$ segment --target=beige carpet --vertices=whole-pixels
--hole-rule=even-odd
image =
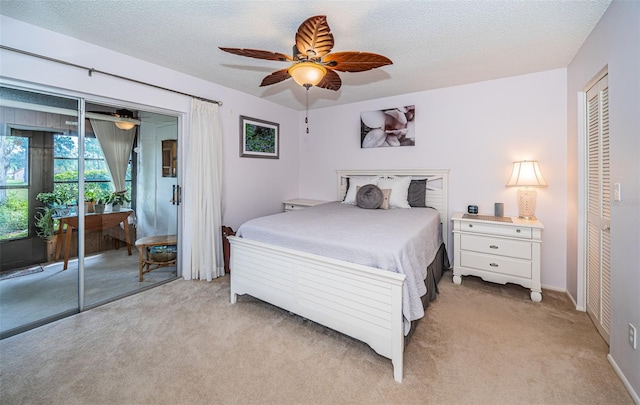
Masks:
[[[410,404],[633,404],[632,400],[606,359],[607,347],[584,313],[576,312],[564,294],[545,290],[542,304],[531,303],[527,290],[516,286],[498,286],[468,276],[460,286],[452,284],[450,271],[440,283],[440,294],[418,326],[405,351],[405,377],[402,385],[393,380],[391,361],[376,354],[364,344],[246,296],[231,306],[228,301],[228,276],[210,283],[179,280],[5,340],[0,342],[1,404],[319,404],[323,403]]]

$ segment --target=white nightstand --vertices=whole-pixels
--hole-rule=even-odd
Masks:
[[[542,294],[540,278],[540,258],[543,224],[536,220],[523,220],[516,217],[497,217],[457,213],[452,218],[454,225],[454,258],[453,281],[457,284],[461,284],[463,275],[472,275],[479,276],[484,280],[502,284],[509,283],[518,284],[531,290],[531,300],[537,302],[542,301]]]
[[[287,200],[283,202],[284,207],[284,211],[290,211],[297,210],[317,205],[322,204],[328,201],[313,200],[309,199],[290,199],[292,200]]]

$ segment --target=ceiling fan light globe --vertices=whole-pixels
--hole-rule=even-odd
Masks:
[[[132,129],[135,125],[135,124],[131,122],[122,121],[119,121],[115,122],[116,127],[123,130],[128,130]]]
[[[307,85],[314,86],[321,82],[328,70],[323,66],[317,63],[311,62],[300,62],[290,67],[288,71],[289,75],[301,86],[305,86]]]

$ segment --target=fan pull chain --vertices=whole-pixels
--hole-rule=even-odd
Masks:
[[[306,131],[307,135],[309,133],[308,120],[308,94],[310,85],[306,84],[304,86],[306,89],[306,115],[305,117]]]

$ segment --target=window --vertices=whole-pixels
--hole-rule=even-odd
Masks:
[[[29,220],[28,216],[29,166],[29,137],[1,135],[0,140],[0,240],[8,240],[28,237]]]
[[[68,204],[74,204],[78,194],[78,137],[73,135],[55,134],[54,139],[54,191],[61,193],[66,196]],[[95,137],[89,137],[88,133],[85,139],[85,152],[84,156],[85,172],[85,197],[95,199],[113,192],[108,168],[98,141]],[[127,167],[126,178],[127,192],[131,194],[131,159]]]

